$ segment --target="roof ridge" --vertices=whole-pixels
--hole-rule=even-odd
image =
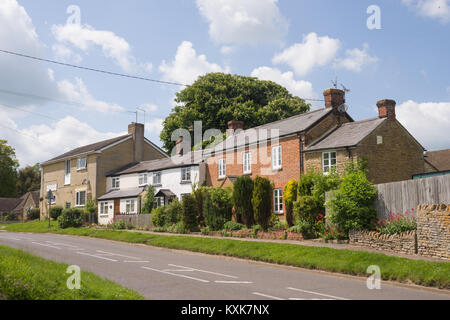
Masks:
[[[294,119],[299,117],[307,115],[328,109],[326,108],[322,108],[318,109],[311,111],[300,113],[293,116],[271,122],[254,127],[244,130],[244,132],[247,130],[252,129],[256,129],[267,125],[271,125],[274,124],[288,120]],[[331,107],[329,111],[333,110],[331,109]]]

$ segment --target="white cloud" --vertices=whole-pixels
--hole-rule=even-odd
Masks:
[[[420,103],[410,100],[398,105],[396,109],[397,118],[409,131],[426,149],[430,150],[448,148],[450,147],[450,140],[448,132],[448,128],[450,127],[450,102],[428,102]]]
[[[57,41],[64,44],[69,43],[77,48],[86,52],[93,46],[98,46],[102,48],[103,53],[106,57],[111,58],[125,71],[131,73],[137,72],[140,68],[148,71],[148,68],[152,64],[146,63],[142,65],[137,64],[136,59],[131,54],[131,47],[127,41],[121,37],[117,36],[113,31],[97,30],[89,25],[68,24],[64,25],[52,25],[52,33]]]
[[[140,105],[140,108],[146,111],[147,112],[156,112],[158,110],[158,106],[154,104],[148,103]]]
[[[447,94],[450,95],[450,87],[449,85],[446,89]]]
[[[277,4],[278,0],[196,0],[197,6],[201,14],[206,18],[209,23],[209,35],[215,42],[220,43],[247,44],[270,43],[279,42],[288,30],[288,25],[287,21],[281,14]]]
[[[70,116],[54,122],[49,125],[33,125],[25,129],[19,129],[14,121],[3,114],[0,118],[0,126],[4,125],[12,129],[2,128],[2,138],[8,139],[8,144],[15,148],[17,157],[20,162],[20,166],[33,165],[38,162],[43,162],[68,151],[78,147],[119,136],[127,133],[123,132],[119,133],[104,132],[100,132],[88,124]]]
[[[223,55],[228,55],[234,52],[236,48],[232,46],[222,46],[220,50]]]
[[[124,110],[124,108],[116,104],[102,101],[95,99],[90,93],[81,78],[75,78],[75,82],[70,82],[69,80],[65,80],[61,81],[57,84],[60,94],[65,100],[75,104],[78,104],[87,109],[93,109],[97,111],[104,112],[120,112]]]
[[[59,61],[64,62],[72,62],[72,61],[77,64],[79,64],[82,60],[82,59],[81,55],[74,53],[71,49],[66,46],[62,44],[55,44],[52,46],[52,50],[56,59]]]
[[[439,20],[443,24],[450,22],[450,0],[402,0],[403,3],[414,10],[419,14],[423,16]]]
[[[340,47],[340,40],[338,39],[329,38],[328,36],[318,37],[316,33],[313,32],[303,37],[303,43],[297,43],[286,49],[281,53],[276,55],[273,59],[273,64],[279,64],[283,63],[288,65],[293,68],[296,74],[300,76],[303,76],[307,74],[316,66],[324,66],[331,62],[335,57]]]
[[[279,70],[275,68],[265,67],[260,67],[253,70],[250,76],[256,77],[262,80],[268,80],[273,81],[285,87],[293,94],[299,97],[304,98],[315,98],[318,96],[314,91],[311,83],[307,81],[301,80],[295,80],[293,72],[287,72],[283,73]]]
[[[375,56],[371,56],[368,51],[369,51],[369,45],[364,42],[362,50],[357,48],[353,49],[346,50],[345,54],[345,58],[336,60],[336,66],[357,72],[361,72],[363,66],[370,64],[375,63],[380,60]]]
[[[54,96],[57,90],[46,65],[39,62],[5,54],[0,54],[0,80],[1,88],[6,90],[39,94],[45,96]],[[0,3],[0,43],[7,47],[10,51],[14,51],[36,56],[43,56],[44,47],[40,41],[32,22],[25,9],[18,4],[16,0],[2,0]],[[34,99],[21,97],[14,95],[0,94],[0,103],[10,104],[16,106],[25,106],[34,103],[42,103],[42,101]]]
[[[164,60],[159,67],[159,70],[163,75],[164,80],[177,82],[183,84],[192,84],[198,77],[207,73],[216,72],[229,72],[229,68],[223,68],[217,64],[208,62],[206,56],[202,54],[197,55],[192,43],[188,41],[183,41],[178,48],[174,61],[167,63]]]

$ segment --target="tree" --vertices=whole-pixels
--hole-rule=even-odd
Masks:
[[[150,214],[152,211],[153,210],[156,199],[155,198],[155,191],[154,187],[150,185],[148,188],[146,195],[145,193],[144,202],[142,208],[142,213],[145,214]]]
[[[209,188],[205,194],[204,203],[204,208],[203,210],[206,224],[211,230],[215,231],[223,229],[225,223],[231,220],[232,216],[232,211],[233,203],[232,194],[231,190],[227,189],[217,188]]]
[[[183,197],[182,204],[182,220],[186,228],[190,231],[194,231],[198,229],[197,210],[197,205],[194,196],[190,194],[188,194]]]
[[[16,158],[15,151],[12,147],[8,145],[6,140],[0,140],[0,197],[8,197],[12,198],[17,196],[16,186],[17,184],[17,169],[19,165],[18,161]]]
[[[233,189],[233,197],[235,206],[237,222],[243,222],[249,228],[254,224],[252,203],[251,202],[254,185],[253,180],[247,176],[242,177],[238,177],[234,184]]]
[[[254,212],[254,219],[264,230],[268,230],[270,220],[272,213],[272,200],[273,186],[269,179],[257,176],[254,181],[254,186],[252,198],[252,204]]]
[[[28,166],[18,170],[17,190],[18,196],[22,196],[28,192],[41,190],[40,189],[41,177],[41,173],[39,169],[39,164],[32,166]]]
[[[201,77],[190,86],[177,93],[175,100],[177,104],[170,115],[165,119],[160,137],[167,151],[171,151],[176,144],[171,138],[172,132],[177,129],[191,127],[195,121],[201,121],[203,132],[209,129],[220,129],[223,133],[228,127],[228,122],[232,120],[239,120],[244,122],[245,128],[253,127],[285,118],[301,113],[309,111],[310,105],[303,100],[290,94],[287,89],[271,81],[261,81],[256,78],[220,73],[211,73]]]

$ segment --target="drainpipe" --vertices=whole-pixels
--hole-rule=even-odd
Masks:
[[[304,152],[304,143],[305,139],[304,135],[299,133],[298,135],[299,143],[299,155],[300,173],[300,177],[303,175],[304,171],[304,158],[303,160]]]

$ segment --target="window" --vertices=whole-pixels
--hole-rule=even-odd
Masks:
[[[78,158],[77,161],[77,170],[81,170],[86,169],[87,165],[87,158],[85,157],[81,157],[83,158]]]
[[[70,202],[66,202],[65,204],[65,208],[68,209],[72,208],[71,207],[71,203]]]
[[[326,175],[327,174],[333,169],[336,168],[336,162],[337,164],[336,157],[336,152],[324,152],[322,156],[323,162],[323,171]]]
[[[182,168],[181,171],[181,181],[184,182],[190,182],[191,180],[191,168],[189,167],[187,168]]]
[[[155,197],[154,209],[155,208],[161,207],[165,205],[164,201],[164,197]]]
[[[226,176],[226,159],[224,158],[220,158],[218,162],[218,177],[219,179],[227,177]]]
[[[283,213],[283,198],[282,189],[274,189],[274,212],[279,214]]]
[[[76,205],[77,207],[84,206],[86,202],[86,191],[78,191],[80,192],[76,192]]]
[[[282,167],[282,150],[281,146],[276,146],[272,148],[272,168],[275,170],[281,169]]]
[[[71,173],[71,160],[67,160],[65,163],[65,185],[70,185]]]
[[[108,215],[108,202],[100,202],[100,215]]]
[[[126,212],[127,214],[131,213],[135,213],[135,200],[126,200]]]
[[[117,178],[112,178],[112,189],[120,189],[120,177],[115,177]]]
[[[249,152],[243,154],[243,173],[246,174],[250,174],[252,172],[251,163],[251,153]]]
[[[140,187],[142,185],[147,185],[148,183],[148,177],[147,173],[143,173],[139,175],[139,183]]]
[[[157,172],[153,173],[153,185],[160,185],[161,183],[161,172]]]

